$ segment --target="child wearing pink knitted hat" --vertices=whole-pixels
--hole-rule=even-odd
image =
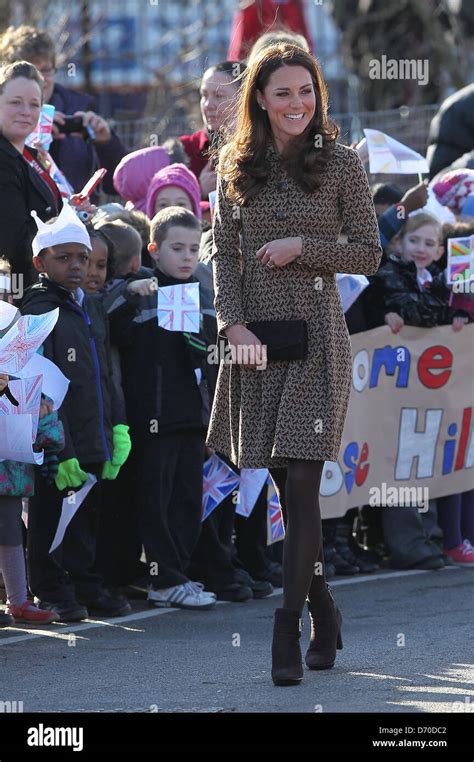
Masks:
[[[113,177],[114,188],[121,197],[133,208],[145,212],[146,197],[150,182],[157,171],[170,164],[170,157],[165,148],[160,146],[155,146],[136,150],[123,157],[115,170]]]
[[[156,172],[151,181],[146,198],[146,214],[151,220],[161,209],[171,206],[180,206],[194,213],[197,218],[201,221],[202,213],[200,202],[201,191],[197,178],[184,164],[174,163]]]

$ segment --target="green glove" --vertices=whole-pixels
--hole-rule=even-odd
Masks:
[[[69,487],[81,487],[88,477],[87,473],[82,470],[78,461],[75,457],[59,463],[58,472],[55,478],[55,483],[58,490],[63,490]]]
[[[122,424],[117,424],[113,429],[113,456],[111,461],[106,461],[103,467],[102,474],[102,479],[114,480],[117,476],[121,467],[127,459],[131,449],[131,440],[129,434],[129,426]]]

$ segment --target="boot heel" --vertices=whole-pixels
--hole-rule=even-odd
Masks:
[[[327,596],[323,596],[312,603],[308,602],[311,625],[310,643],[305,658],[306,666],[311,670],[322,670],[331,669],[334,665],[337,651],[343,648],[341,628],[343,619],[342,615],[335,602],[329,587],[327,585]]]

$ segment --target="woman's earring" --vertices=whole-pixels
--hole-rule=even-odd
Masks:
[[[263,105],[259,106],[263,109],[261,110],[266,110],[265,106]]]

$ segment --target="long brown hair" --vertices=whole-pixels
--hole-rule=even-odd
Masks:
[[[285,169],[304,191],[310,193],[319,187],[340,130],[338,126],[327,117],[328,100],[327,91],[321,71],[315,57],[297,45],[290,43],[280,43],[265,48],[257,55],[247,70],[240,94],[236,129],[234,134],[222,148],[219,170],[227,183],[227,195],[229,201],[243,204],[256,195],[266,183],[270,168],[265,163],[266,148],[273,137],[267,113],[259,107],[256,96],[256,90],[263,91],[273,72],[283,66],[302,66],[310,73],[315,93],[316,104],[315,113],[302,135],[288,142],[281,156]],[[320,136],[322,145],[316,148],[315,136]]]

